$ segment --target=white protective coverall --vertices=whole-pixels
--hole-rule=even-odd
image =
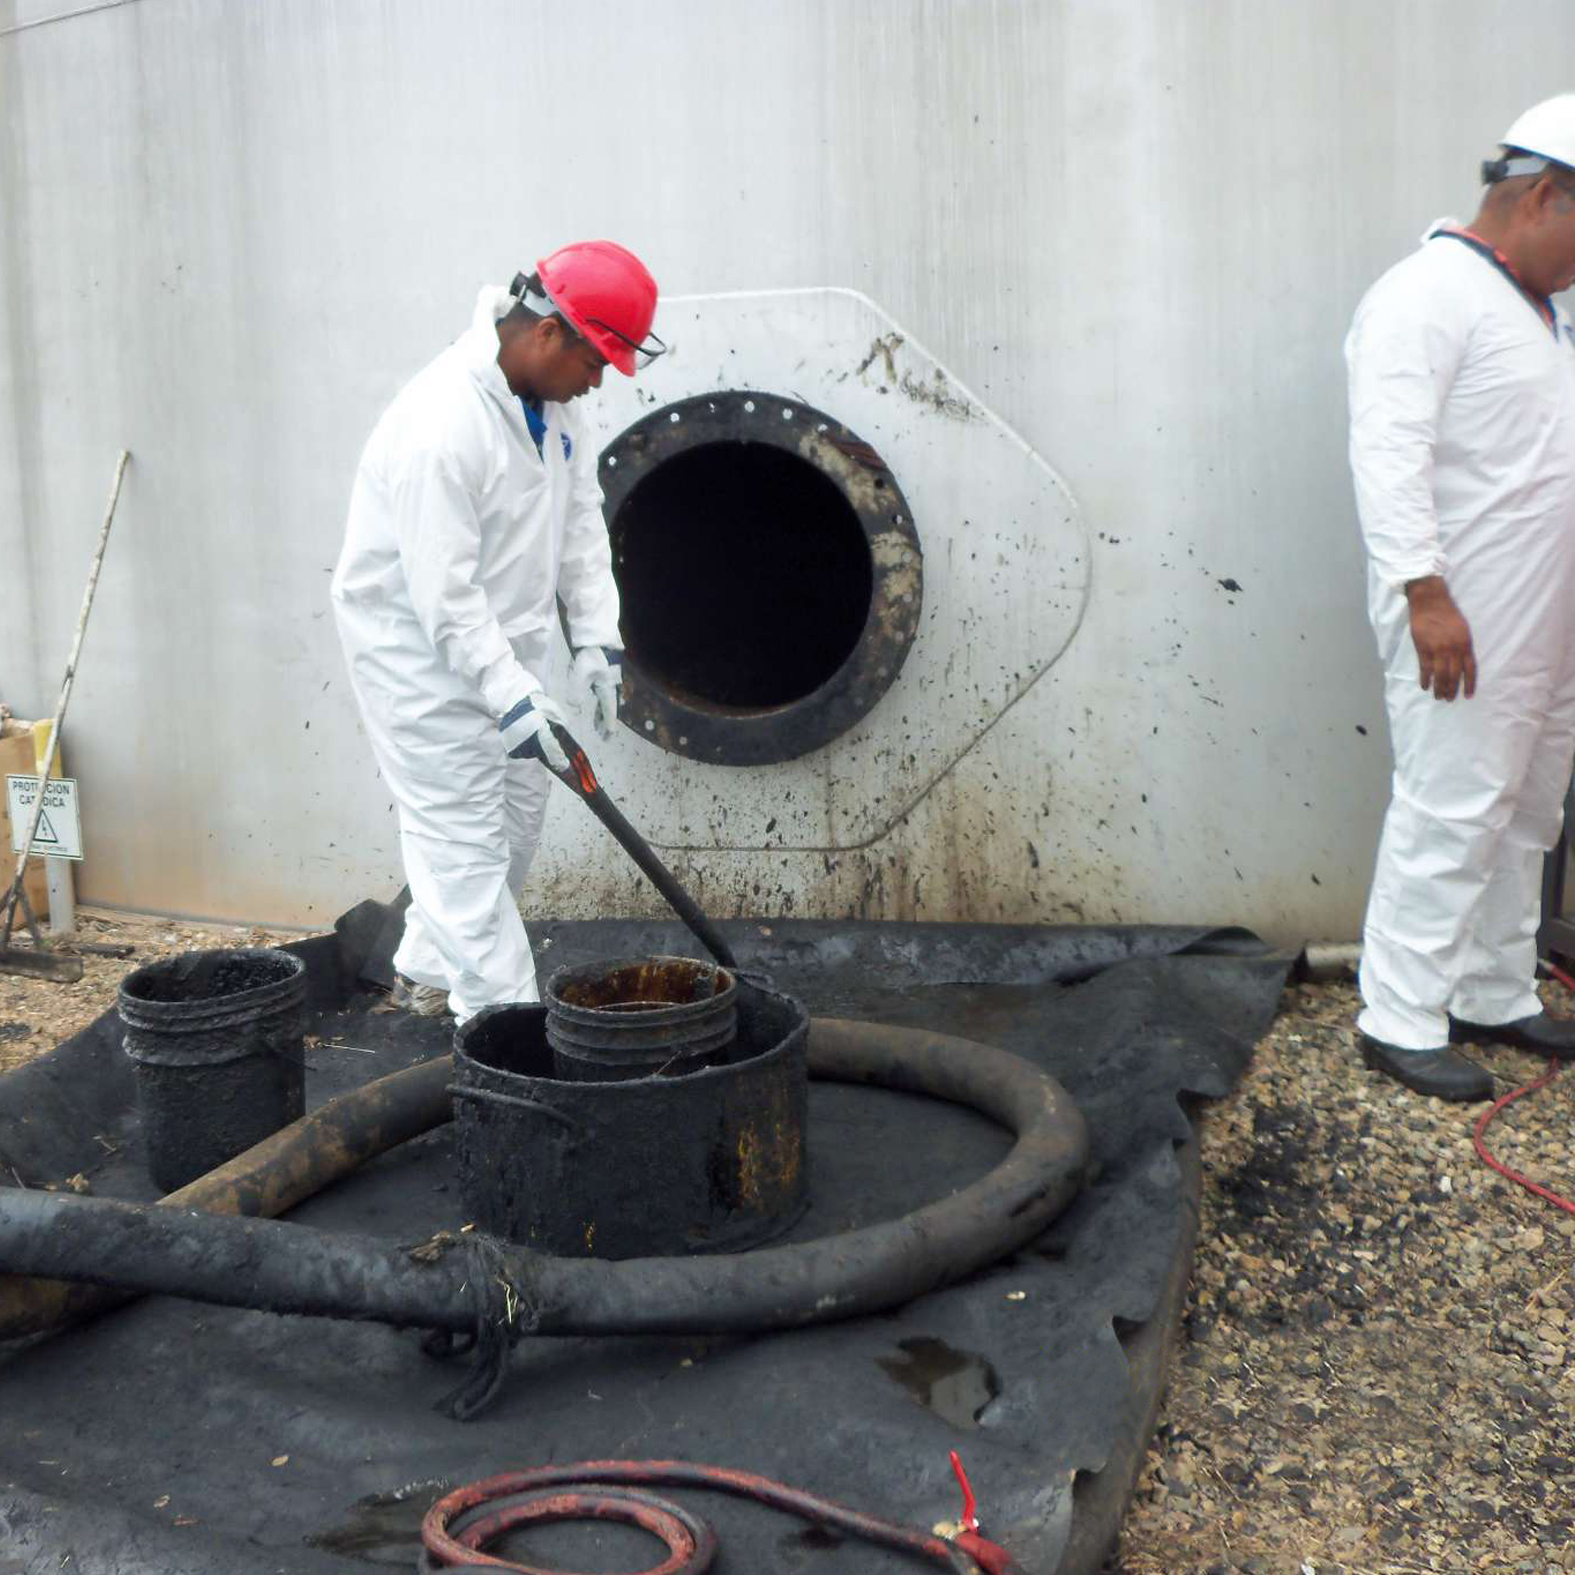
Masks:
[[[1364,929],[1359,1028],[1373,1038],[1405,1049],[1436,1049],[1448,1042],[1447,1012],[1478,1025],[1507,1023],[1542,1010],[1533,987],[1543,856],[1558,838],[1575,745],[1575,336],[1562,312],[1551,329],[1516,284],[1488,259],[1457,239],[1435,236],[1381,278],[1362,301],[1347,340],[1351,424],[1350,453],[1360,519],[1369,555],[1369,609],[1382,661],[1394,755],[1393,798],[1385,820]],[[1421,689],[1404,585],[1440,574],[1469,626],[1479,674],[1475,696],[1446,702]]]
[[[414,982],[448,989],[450,1009],[461,1022],[488,1004],[538,999],[535,966],[516,902],[540,836],[551,776],[538,761],[509,759],[497,728],[500,718],[542,685],[541,678],[563,600],[570,644],[619,647],[619,612],[594,450],[571,406],[547,403],[541,453],[497,363],[497,321],[513,303],[506,290],[484,289],[470,329],[410,382],[381,417],[365,448],[354,483],[346,538],[330,590],[349,674],[380,771],[397,806],[404,867],[412,898],[394,967]]]

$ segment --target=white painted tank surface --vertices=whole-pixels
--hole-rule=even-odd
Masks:
[[[656,324],[675,352],[635,384],[605,388],[594,419],[620,465],[620,569],[640,607],[634,725],[596,754],[605,785],[715,913],[978,920],[1243,922],[1277,938],[1355,934],[1387,790],[1388,753],[1345,458],[1341,338],[1360,292],[1437,216],[1471,209],[1477,162],[1518,109],[1570,84],[1575,6],[1454,0],[759,0],[581,0],[248,0],[0,1],[0,697],[43,715],[57,689],[116,451],[134,453],[84,653],[67,741],[85,812],[84,902],[309,926],[401,883],[393,822],[343,678],[326,595],[359,446],[397,387],[466,325],[475,293],[568,239],[609,234],[644,255],[669,296]],[[526,910],[568,916],[660,911],[618,848],[562,793]],[[698,439],[642,466],[630,431],[673,405]],[[760,629],[744,654],[725,610],[730,573]],[[688,582],[650,548],[658,525],[697,568]]]

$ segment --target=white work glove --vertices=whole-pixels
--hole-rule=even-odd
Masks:
[[[571,676],[582,696],[587,693],[594,702],[594,725],[598,736],[605,740],[611,737],[617,721],[622,691],[621,650],[588,645],[574,653]]]
[[[568,757],[551,730],[551,724],[567,725],[561,709],[543,693],[538,690],[509,711],[498,724],[506,752],[513,758],[532,758],[542,761],[551,771],[562,772],[569,770]]]

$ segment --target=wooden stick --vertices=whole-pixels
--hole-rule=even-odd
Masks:
[[[27,863],[43,814],[47,782],[54,764],[59,736],[72,690],[87,623],[125,470],[131,456],[124,448],[118,458],[108,502],[77,623],[60,694],[47,738],[37,796],[28,830],[24,837],[14,880],[7,898],[4,922],[0,930],[0,951],[4,950],[10,941],[18,900],[23,898],[23,885]],[[36,939],[38,929],[24,900],[24,908]]]

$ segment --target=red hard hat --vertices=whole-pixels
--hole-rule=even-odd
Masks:
[[[647,344],[658,296],[657,283],[639,259],[624,247],[605,239],[565,245],[537,263],[537,273],[556,310],[620,372],[632,376],[637,358],[661,353],[661,343]]]

